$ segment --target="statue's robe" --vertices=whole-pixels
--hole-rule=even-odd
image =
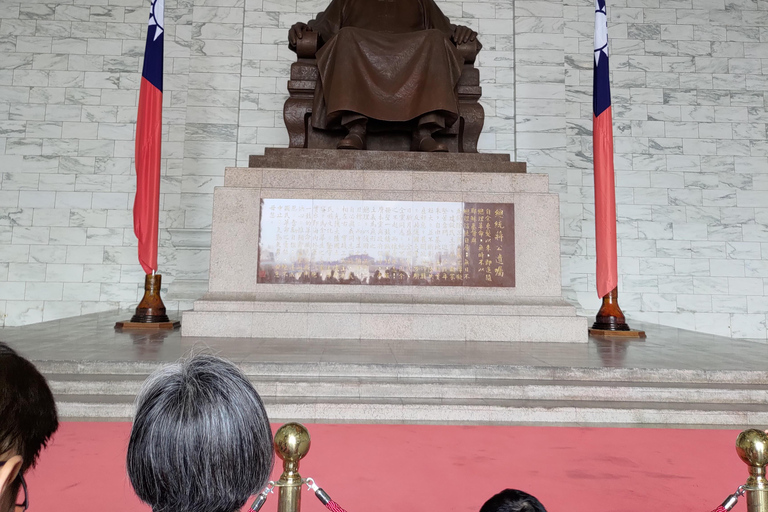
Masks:
[[[320,78],[313,107],[312,124],[317,128],[337,127],[343,114],[353,113],[377,120],[398,122],[409,121],[429,113],[441,113],[448,127],[458,118],[456,86],[461,74],[463,61],[450,39],[454,28],[432,0],[333,0],[328,8],[307,24],[319,35],[322,45],[316,56]]]

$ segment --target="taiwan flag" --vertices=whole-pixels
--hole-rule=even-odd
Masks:
[[[594,61],[593,110],[593,143],[594,165],[597,278],[597,292],[600,297],[604,297],[617,286],[617,259],[616,216],[612,121],[609,72],[607,21],[605,0],[595,0]]]
[[[153,0],[151,7],[140,90],[135,143],[135,164],[137,176],[137,186],[134,207],[134,231],[138,241],[138,254],[140,263],[146,273],[150,274],[157,270],[160,176],[162,125],[163,55],[163,20],[164,0]]]

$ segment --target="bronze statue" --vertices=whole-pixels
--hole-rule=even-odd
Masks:
[[[457,89],[466,58],[456,45],[474,44],[477,52],[480,47],[476,32],[467,27],[452,25],[432,0],[332,0],[328,8],[307,24],[297,23],[289,30],[289,44],[293,49],[308,35],[318,38],[316,56],[318,74],[312,107],[311,122],[312,128],[327,129],[343,126],[347,131],[345,136],[336,146],[340,149],[365,149],[369,123],[382,121],[407,126],[412,130],[411,149],[422,151],[448,151],[447,147],[433,138],[434,133],[452,126],[460,116]]]

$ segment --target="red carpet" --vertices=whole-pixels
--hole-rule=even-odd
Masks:
[[[312,448],[300,467],[303,477],[313,477],[347,512],[476,512],[487,497],[506,487],[515,487],[536,495],[550,512],[646,512],[651,511],[710,512],[747,477],[747,468],[735,455],[734,442],[739,431],[725,430],[624,429],[540,427],[373,425],[317,425],[308,425],[312,438]],[[124,469],[125,453],[130,427],[129,423],[89,423],[64,422],[51,445],[42,455],[38,466],[29,477],[31,511],[84,512],[121,512],[150,510],[134,497]],[[318,512],[326,510],[311,493],[303,491],[303,511]],[[276,495],[272,495],[262,511],[276,511]],[[743,498],[735,510],[746,510]]]

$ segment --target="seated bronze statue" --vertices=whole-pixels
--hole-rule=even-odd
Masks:
[[[289,31],[289,44],[300,57],[314,57],[317,71],[310,113],[306,113],[305,133],[290,139],[294,148],[298,139],[307,148],[306,132],[313,130],[345,130],[345,135],[336,145],[337,149],[365,150],[369,132],[383,129],[410,130],[410,150],[444,152],[450,149],[434,137],[437,132],[446,133],[460,118],[467,117],[474,125],[467,130],[472,139],[466,144],[454,144],[454,151],[475,151],[483,119],[482,109],[477,102],[480,94],[478,77],[471,65],[480,46],[476,32],[467,27],[452,25],[432,0],[332,0],[328,8],[307,24],[297,23]],[[309,110],[304,97],[304,105],[297,110],[286,103],[286,126],[304,114],[302,108]],[[293,89],[289,82],[292,99],[301,99],[299,82],[292,68]],[[470,74],[462,97],[459,86],[467,62],[474,74]],[[457,127],[452,132],[459,137],[462,130]],[[463,116],[464,103],[469,115]],[[301,46],[312,48],[301,52]]]

